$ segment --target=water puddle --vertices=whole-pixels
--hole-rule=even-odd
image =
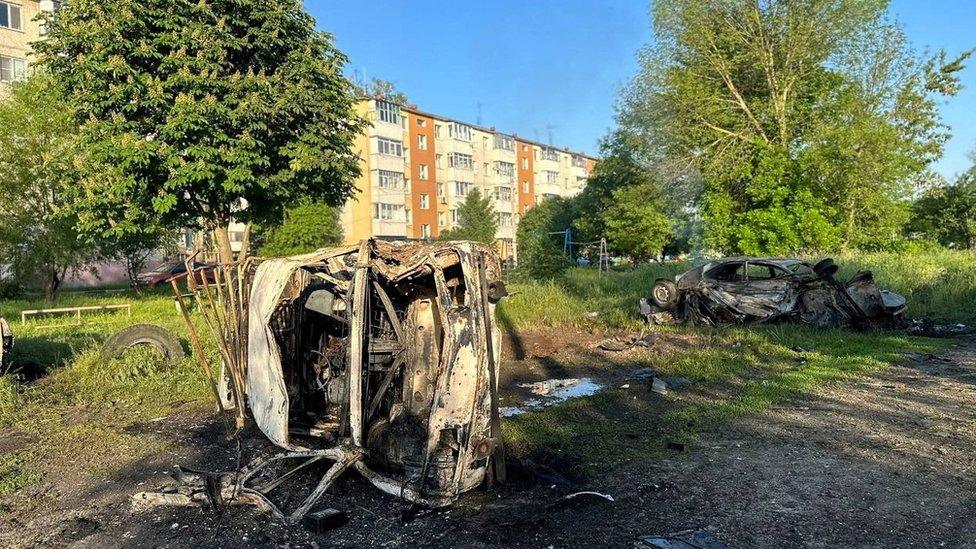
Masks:
[[[519,384],[518,386],[529,390],[531,394],[537,396],[523,401],[516,406],[509,406],[500,408],[500,416],[505,417],[512,417],[530,411],[561,403],[569,399],[593,395],[604,387],[589,378],[572,378],[570,379],[554,379],[536,382]]]

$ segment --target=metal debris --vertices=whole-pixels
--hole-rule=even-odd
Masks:
[[[749,258],[725,258],[707,263],[677,276],[674,280],[660,279],[652,286],[649,303],[641,303],[641,313],[650,322],[658,324],[685,323],[707,325],[723,323],[743,324],[782,321],[802,322],[820,327],[847,326],[856,328],[901,326],[907,301],[900,295],[878,288],[870,272],[862,271],[843,283],[833,278],[838,268],[829,258],[814,265],[795,259]]]
[[[647,536],[639,538],[633,546],[637,549],[727,549],[728,545],[705,530],[686,530],[660,536]]]
[[[346,469],[354,469],[382,491],[418,504],[436,507],[451,504],[458,496],[488,480],[505,481],[497,392],[497,375],[501,338],[494,314],[495,302],[505,296],[497,258],[491,248],[470,242],[402,243],[368,240],[358,246],[324,250],[291,258],[245,261],[235,267],[241,279],[231,284],[222,299],[207,302],[226,304],[206,319],[219,338],[223,358],[218,391],[222,404],[241,413],[243,402],[261,431],[285,452],[270,458],[256,460],[239,472],[182,475],[178,498],[163,497],[161,503],[200,504],[252,504],[292,523],[299,522]],[[324,460],[333,464],[299,507],[287,515],[268,500],[268,494],[305,467]],[[256,484],[275,465],[298,462],[271,480]],[[135,499],[150,502],[154,496],[139,493]],[[202,283],[205,295],[212,293],[206,281]],[[218,265],[218,277],[226,272]]]

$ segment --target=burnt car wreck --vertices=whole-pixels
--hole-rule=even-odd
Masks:
[[[289,522],[299,522],[345,470],[354,469],[382,491],[421,505],[444,506],[487,480],[505,481],[504,459],[496,390],[501,336],[494,316],[495,303],[506,295],[496,256],[488,247],[469,242],[399,243],[369,240],[358,246],[324,250],[286,259],[252,260],[240,270],[243,282],[237,307],[243,334],[224,353],[218,391],[224,409],[243,401],[259,430],[283,452],[236,471],[212,474],[181,470],[175,492],[136,494],[136,504],[216,505],[223,503],[254,504]],[[269,493],[304,468],[324,460],[332,463],[308,497],[288,515],[271,502]],[[284,463],[298,464],[268,481],[269,466]],[[242,359],[243,371],[234,370],[236,351]]]
[[[898,294],[880,289],[869,271],[860,271],[844,283],[834,278],[839,268],[831,259],[825,259],[813,265],[797,259],[735,257],[711,261],[677,276],[674,280],[660,279],[652,286],[650,299],[641,299],[640,312],[650,322],[657,324],[684,323],[702,325],[726,323],[741,324],[775,322],[799,322],[821,327],[900,327],[904,324],[905,298]]]

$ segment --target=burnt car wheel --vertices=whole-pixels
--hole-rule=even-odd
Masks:
[[[814,265],[812,270],[819,276],[824,278],[835,275],[839,268],[831,258],[825,258]]]
[[[676,285],[673,281],[664,279],[659,279],[654,284],[652,288],[651,295],[652,302],[659,308],[667,310],[673,309],[678,304],[678,290]]]

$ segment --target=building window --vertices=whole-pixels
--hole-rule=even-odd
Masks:
[[[514,141],[511,137],[501,134],[494,134],[494,148],[499,149],[513,151],[515,150],[515,145]]]
[[[399,125],[400,123],[400,106],[390,102],[377,100],[376,103],[378,112],[378,116],[381,121]]]
[[[427,150],[427,136],[425,135],[418,135],[418,141],[417,146],[419,150]]]
[[[379,220],[390,221],[405,221],[405,207],[399,204],[377,203],[374,206],[374,218]]]
[[[21,11],[21,7],[7,2],[0,2],[0,27],[8,28],[16,30],[22,30]]]
[[[426,239],[431,237],[430,225],[428,224],[422,224],[421,227],[421,238],[425,238]]]
[[[426,121],[423,119],[417,119],[417,126],[420,127],[426,127]]]
[[[429,180],[429,169],[427,164],[419,164],[419,178],[424,181]]]
[[[498,214],[498,218],[499,226],[503,226],[503,227],[512,225],[512,213],[505,213],[503,212]]]
[[[445,212],[439,212],[438,215],[438,225],[441,227],[446,226],[446,217]]]
[[[398,172],[386,170],[378,170],[378,179],[380,188],[385,188],[396,189],[404,187],[405,177],[402,172]]]
[[[435,124],[434,131],[435,129],[435,138],[440,139],[441,137],[441,125],[439,124]]]
[[[551,184],[558,184],[558,172],[554,171],[546,170],[544,172],[546,179],[545,178],[546,183]]]
[[[543,147],[540,151],[540,156],[542,160],[559,161],[559,151],[553,148],[547,147]]]
[[[495,197],[497,201],[506,202],[510,202],[512,199],[512,189],[509,187],[504,187],[500,186],[495,188]]]
[[[435,157],[435,164],[437,168],[441,168],[443,167],[442,160],[442,154],[436,154]]]
[[[528,157],[522,157],[521,160],[521,169],[524,170],[528,170]]]
[[[429,195],[427,194],[421,194],[420,197],[420,209],[426,210],[430,208],[430,204]]]
[[[451,211],[450,209],[452,223],[457,223],[459,218],[457,209],[452,209]]]
[[[523,181],[522,184],[522,190],[523,194],[526,194],[530,192],[529,187],[529,182],[527,181]]]
[[[389,155],[399,157],[403,157],[403,151],[402,142],[400,141],[383,138],[378,138],[378,149],[380,154]]]
[[[470,142],[472,137],[472,131],[471,127],[465,125],[457,122],[452,122],[448,127],[449,137],[460,140]]]
[[[460,153],[449,153],[448,158],[448,163],[449,167],[472,170],[474,164],[472,155]]]
[[[500,161],[496,161],[494,164],[494,169],[496,173],[503,177],[510,178],[514,178],[515,174],[515,165],[512,163]]]
[[[486,177],[488,175],[489,171],[489,163],[485,162],[484,164],[483,162],[483,173]]]
[[[572,166],[577,167],[585,168],[586,164],[586,159],[579,155],[573,155],[572,160]]]
[[[441,197],[445,196],[445,190],[444,183],[437,183],[436,186],[437,190],[437,194],[440,198]]]
[[[454,187],[455,195],[459,197],[465,197],[469,192],[472,184],[468,182],[454,181]]]
[[[0,56],[0,82],[8,82],[23,81],[26,77],[26,70],[27,64],[24,59],[4,56]]]

